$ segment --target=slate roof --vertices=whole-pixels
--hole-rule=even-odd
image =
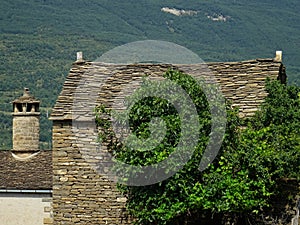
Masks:
[[[0,151],[0,189],[17,190],[52,190],[52,151],[41,151],[32,157],[25,160],[19,160],[14,157],[11,151]]]
[[[115,86],[115,92],[118,92],[117,85],[136,76],[140,77],[146,74],[156,76],[160,76],[170,68],[177,69],[197,77],[205,77],[209,76],[204,64],[182,65],[154,64],[121,65],[111,64],[107,64],[99,62],[86,62],[82,61],[73,64],[64,84],[63,89],[55,104],[50,119],[53,120],[69,120],[74,119],[72,113],[75,104],[78,104],[78,97],[87,100],[92,97],[84,94],[78,95],[78,92],[85,92],[86,90],[82,89],[83,82],[87,83],[99,93],[93,93],[98,95],[98,103],[101,98],[101,92],[105,92],[106,85],[95,87],[100,83],[108,83]],[[264,89],[265,81],[267,77],[274,79],[279,79],[284,83],[286,79],[285,68],[281,61],[271,59],[259,59],[237,62],[229,62],[207,63],[208,70],[212,73],[220,85],[223,93],[226,98],[232,100],[233,105],[240,108],[240,116],[252,116],[258,107],[263,101],[267,94]],[[121,93],[115,93],[114,97]]]

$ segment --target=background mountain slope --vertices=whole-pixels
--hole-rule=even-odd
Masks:
[[[1,1],[0,18],[0,122],[0,149],[11,149],[11,101],[21,95],[24,87],[30,88],[33,94],[42,101],[42,126],[41,139],[43,148],[50,148],[51,124],[46,118],[50,111],[60,91],[67,73],[76,56],[76,51],[83,51],[86,59],[93,60],[112,48],[133,41],[152,39],[173,42],[188,48],[196,53],[205,61],[232,61],[266,57],[274,57],[275,50],[283,50],[284,58],[290,83],[296,83],[300,85],[300,29],[300,19],[298,15],[300,4],[298,0],[267,0],[263,1],[227,0],[192,0],[188,1],[170,0],[163,1],[153,0],[130,0],[126,1],[116,0],[26,0]],[[161,10],[165,7],[175,10],[190,10],[195,13],[178,16],[166,11]]]

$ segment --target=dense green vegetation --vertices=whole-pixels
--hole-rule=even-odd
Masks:
[[[75,59],[76,51],[83,51],[86,59],[93,60],[113,47],[133,41],[151,39],[170,41],[189,48],[206,61],[227,61],[240,60],[261,57],[273,57],[276,50],[284,50],[284,62],[287,67],[289,82],[300,84],[299,49],[300,23],[298,13],[300,9],[299,1],[295,0],[273,1],[238,1],[228,0],[222,1],[216,0],[212,1],[198,0],[187,1],[171,0],[162,1],[154,0],[127,1],[89,0],[53,0],[1,1],[0,20],[0,95],[0,149],[11,149],[11,118],[8,114],[11,110],[11,101],[21,95],[24,86],[30,88],[33,94],[42,101],[42,145],[47,146],[50,139],[50,122],[46,122],[46,112],[51,109],[60,91],[67,73],[72,63]],[[191,16],[177,16],[160,11],[162,7],[195,10],[198,14]],[[227,22],[213,21],[206,16],[227,15]]]
[[[231,108],[229,102],[227,108],[227,127],[223,143],[217,157],[204,172],[198,169],[199,163],[208,142],[208,135],[211,131],[211,119],[206,98],[198,83],[189,76],[175,71],[166,72],[165,77],[181,86],[191,98],[197,110],[199,125],[198,142],[191,158],[175,175],[163,181],[146,186],[135,186],[119,184],[120,190],[128,197],[127,208],[136,219],[136,224],[152,224],[162,225],[171,224],[186,224],[206,214],[211,215],[218,213],[236,213],[241,217],[263,213],[265,208],[274,207],[271,203],[271,199],[278,194],[281,178],[295,178],[299,180],[300,163],[300,89],[295,86],[287,86],[275,81],[267,81],[266,88],[269,94],[261,108],[252,119],[240,119],[237,115],[237,110]],[[117,159],[128,164],[145,166],[154,164],[167,159],[175,150],[180,152],[179,157],[185,158],[187,149],[178,147],[180,139],[186,134],[184,128],[185,124],[181,119],[177,110],[167,101],[158,97],[141,98],[144,94],[144,89],[156,93],[163,89],[170,93],[174,90],[167,85],[145,80],[140,90],[127,99],[127,104],[136,103],[130,108],[129,119],[129,124],[131,131],[138,139],[127,136],[125,142],[120,143],[110,128],[110,120],[106,113],[113,113],[115,122],[126,125],[126,116],[107,110],[103,107],[99,108],[98,125],[105,128],[101,135],[102,141],[109,140],[108,147]],[[162,120],[157,123],[166,123],[166,132],[163,140],[154,139],[153,147],[144,146],[139,143],[139,139],[145,140],[152,136],[152,119],[158,117]],[[134,179],[140,179],[132,170],[125,171],[123,165],[120,171],[118,167],[114,167],[119,177],[129,172]],[[177,168],[177,164],[173,162],[168,165],[164,172]],[[142,174],[149,180],[158,175],[154,173]],[[258,224],[254,221],[249,220],[241,224]],[[197,133],[191,126],[189,136]],[[157,124],[154,132],[161,132]],[[187,109],[182,113],[190,115],[190,111]],[[180,102],[187,100],[183,98],[176,101]],[[137,102],[133,99],[142,99]]]

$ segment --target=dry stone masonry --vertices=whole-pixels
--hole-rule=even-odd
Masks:
[[[40,101],[31,96],[29,90],[25,87],[23,96],[13,101],[13,150],[22,152],[23,151],[28,151],[39,150],[39,130],[40,132],[39,124],[40,116],[39,107]]]
[[[93,109],[96,105],[103,104],[109,107],[122,108],[121,104],[122,100],[138,87],[143,76],[147,75],[152,79],[162,79],[162,75],[170,69],[179,70],[198,78],[210,79],[211,74],[213,74],[225,97],[233,102],[233,106],[239,107],[239,113],[241,117],[253,115],[267,94],[264,89],[265,80],[268,76],[272,79],[286,80],[285,70],[281,60],[271,59],[258,59],[249,61],[187,65],[149,64],[125,65],[116,65],[97,62],[87,62],[80,60],[74,64],[64,84],[63,90],[58,98],[50,118],[53,122],[53,213],[55,225],[70,224],[109,224],[113,225],[126,224],[132,224],[125,209],[126,198],[117,191],[116,184],[97,172],[97,165],[106,163],[106,158],[100,152],[99,148],[105,152],[105,147],[97,143],[97,131],[93,119]]]

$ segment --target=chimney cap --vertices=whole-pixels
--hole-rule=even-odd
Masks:
[[[84,62],[83,56],[83,52],[81,51],[79,52],[77,52],[77,57],[76,62]]]
[[[30,92],[28,87],[27,89],[25,86],[23,96],[30,96]]]
[[[20,97],[14,100],[13,103],[40,103],[40,101],[30,94],[29,88],[24,88],[23,96]]]
[[[282,62],[282,53],[284,52],[280,51],[276,51],[275,61]]]

